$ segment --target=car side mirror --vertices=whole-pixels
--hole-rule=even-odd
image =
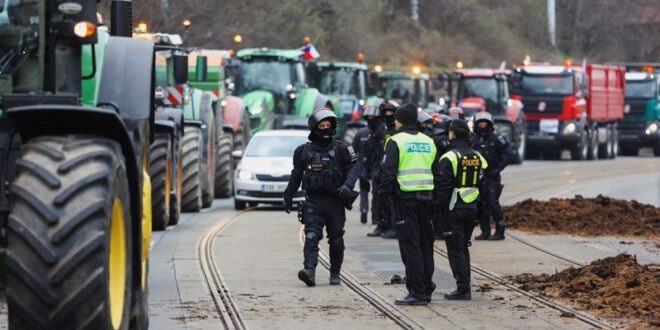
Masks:
[[[188,55],[173,55],[172,59],[173,63],[173,76],[175,84],[179,85],[184,84],[188,81]]]
[[[241,159],[243,156],[243,150],[233,150],[231,154],[232,158],[237,159]]]

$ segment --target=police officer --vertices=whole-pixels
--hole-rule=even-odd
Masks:
[[[395,224],[397,228],[399,244],[406,272],[408,295],[394,302],[399,305],[424,305],[428,303],[435,288],[432,278],[434,269],[433,250],[433,234],[431,218],[434,181],[439,173],[437,164],[438,156],[432,139],[420,133],[417,123],[417,105],[409,103],[399,108],[396,113],[397,133],[386,142],[385,153],[381,170],[381,179],[379,185],[379,193],[388,206],[395,206]]]
[[[344,254],[344,241],[345,207],[349,208],[358,194],[352,190],[357,179],[356,164],[357,157],[352,147],[335,140],[337,122],[337,118],[332,110],[322,108],[315,111],[309,119],[308,124],[310,128],[309,142],[300,146],[295,150],[293,158],[293,168],[289,182],[284,194],[284,206],[287,213],[293,208],[292,198],[302,182],[302,187],[306,195],[306,200],[299,211],[304,225],[305,239],[303,251],[304,255],[304,268],[298,272],[298,278],[308,286],[315,286],[315,271],[318,261],[318,245],[323,237],[323,227],[326,227],[329,243],[330,265],[330,285],[340,285],[340,272]]]
[[[371,185],[371,181],[375,176],[383,156],[383,144],[385,132],[385,126],[379,107],[370,105],[363,108],[362,115],[363,119],[367,122],[367,126],[360,129],[356,134],[353,141],[353,147],[358,155],[358,174],[360,181],[360,202],[361,222],[366,224],[369,207],[369,193]],[[372,195],[372,223],[377,226],[381,221],[379,217],[377,195]]]
[[[433,137],[434,127],[434,120],[432,116],[427,112],[421,109],[418,109],[417,124],[418,122],[420,132],[431,138]]]
[[[481,207],[479,211],[479,222],[481,233],[474,240],[504,240],[505,221],[499,200],[502,190],[501,179],[500,172],[508,165],[512,152],[511,146],[508,141],[503,137],[495,133],[493,124],[492,115],[487,112],[483,111],[475,114],[474,123],[474,130],[475,134],[473,140],[472,148],[481,153],[488,162],[489,168],[485,173],[481,188]],[[496,227],[495,235],[491,235],[490,218],[491,214],[495,221]]]
[[[477,214],[477,202],[479,195],[478,187],[482,171],[488,167],[488,163],[480,154],[469,147],[470,132],[467,123],[461,119],[455,119],[450,122],[449,137],[451,141],[451,150],[442,156],[439,163],[440,171],[439,187],[436,192],[437,212],[447,213],[443,228],[450,267],[457,284],[457,290],[443,295],[447,300],[471,300],[470,279],[470,257],[468,249]]]
[[[381,165],[384,152],[384,143],[396,132],[395,123],[395,113],[397,109],[397,104],[393,101],[385,100],[379,106],[379,110],[383,117],[385,125],[382,131],[378,131],[377,134],[372,135],[367,148],[371,158],[374,162],[371,171],[373,191],[372,196],[372,222],[376,226],[373,231],[366,235],[370,237],[381,237],[391,239],[397,238],[396,230],[391,219],[390,208],[384,204],[377,190],[381,172]]]

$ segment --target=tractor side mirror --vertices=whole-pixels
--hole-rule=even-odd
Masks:
[[[197,56],[196,61],[196,81],[200,82],[204,82],[208,81],[208,60],[207,56]]]
[[[179,85],[184,84],[188,81],[188,55],[173,55],[172,59],[173,61],[173,76],[175,84]]]

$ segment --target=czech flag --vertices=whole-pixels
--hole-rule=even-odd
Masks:
[[[314,46],[314,45],[310,43],[302,48],[304,55],[305,59],[310,61],[320,57],[320,54]]]

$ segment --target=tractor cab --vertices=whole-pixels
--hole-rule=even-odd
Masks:
[[[503,70],[483,69],[462,69],[455,71],[452,75],[452,79],[456,85],[455,97],[454,100],[458,106],[462,108],[466,116],[471,116],[476,112],[482,110],[486,110],[490,112],[494,115],[499,114],[505,114],[508,108],[515,100],[510,99],[507,72]]]
[[[372,75],[373,88],[376,94],[388,100],[393,100],[401,104],[410,103],[410,102],[418,104],[421,108],[428,108],[431,102],[433,102],[433,98],[430,94],[430,79],[428,73],[422,73],[418,67],[414,67],[412,72],[404,71],[384,71],[378,72]]]

